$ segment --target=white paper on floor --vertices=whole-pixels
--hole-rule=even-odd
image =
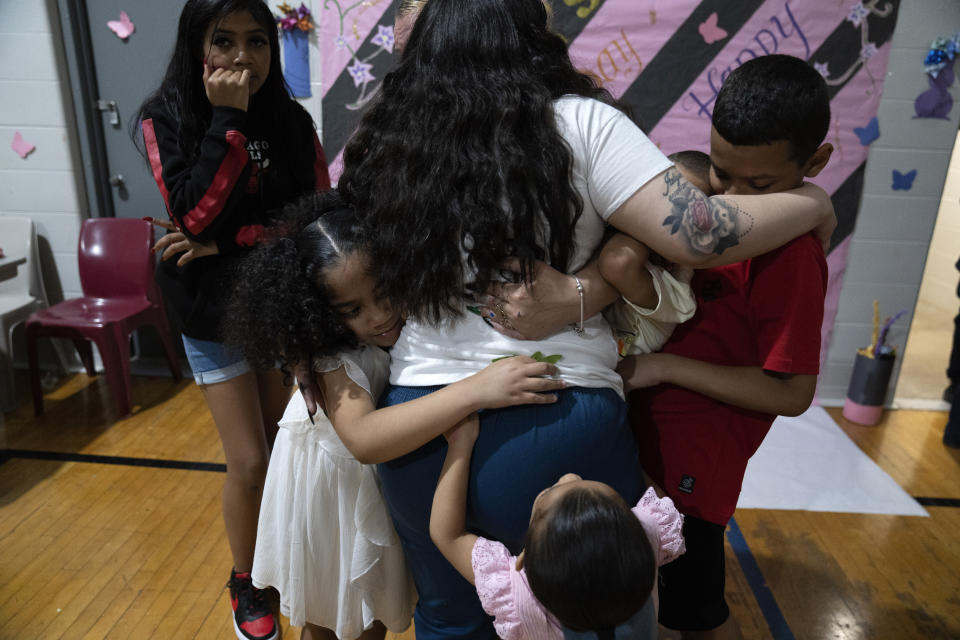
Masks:
[[[761,446],[748,464],[737,508],[751,508],[927,516],[927,512],[845,434],[822,407],[814,406],[800,416],[792,418],[778,417]]]

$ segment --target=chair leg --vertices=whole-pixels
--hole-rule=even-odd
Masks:
[[[96,376],[91,343],[87,340],[80,338],[73,340],[73,343],[78,353],[80,359],[84,366],[87,375],[92,377]]]
[[[35,416],[39,417],[43,414],[44,406],[43,392],[40,380],[40,373],[37,341],[38,333],[29,323],[25,329],[25,337],[30,375],[31,388],[33,399]]]
[[[9,336],[12,332],[12,327],[8,328],[0,321],[0,374],[3,378],[0,378],[0,411],[11,411],[15,408],[16,402],[16,396],[14,387],[12,341]]]
[[[69,361],[66,355],[66,353],[62,345],[58,339],[52,338],[50,341],[56,356],[60,364],[63,376],[69,374]]]
[[[129,336],[121,328],[113,327],[103,333],[97,343],[103,362],[107,381],[116,403],[118,411],[118,419],[130,415],[132,406],[131,397],[129,350]]]
[[[154,327],[160,338],[168,364],[175,382],[180,382],[182,375],[179,363],[176,356],[172,336],[166,316],[162,309],[157,309],[153,323]]]

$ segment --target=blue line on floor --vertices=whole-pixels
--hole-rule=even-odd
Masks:
[[[31,450],[5,449],[0,451],[0,459],[7,458],[31,459],[106,464],[199,471],[226,472],[226,464],[191,461],[157,459],[72,453]]]
[[[794,640],[794,636],[785,619],[744,537],[735,520],[731,518],[726,534],[729,542],[741,566],[743,572],[766,621],[774,640]]]

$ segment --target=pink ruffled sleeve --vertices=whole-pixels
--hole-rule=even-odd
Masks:
[[[685,545],[682,533],[683,517],[669,497],[659,498],[651,486],[646,491],[632,511],[643,525],[651,542],[659,567],[674,560],[685,552]]]
[[[472,552],[472,563],[476,589],[484,611],[495,618],[494,625],[499,637],[505,640],[518,640],[522,638],[522,623],[512,589],[511,567],[517,558],[512,557],[506,547],[498,542],[479,537],[475,543]]]

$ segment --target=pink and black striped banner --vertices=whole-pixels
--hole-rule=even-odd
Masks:
[[[836,150],[826,170],[815,181],[832,195],[840,222],[830,254],[831,281],[824,324],[823,353],[829,342],[849,242],[859,205],[866,159],[886,70],[900,0],[552,0],[555,29],[569,41],[571,55],[578,67],[597,76],[612,93],[630,105],[654,141],[667,153],[687,149],[709,150],[711,107],[726,75],[746,60],[775,52],[807,59],[825,78],[831,93],[832,121],[827,140]],[[334,177],[339,176],[341,150],[392,63],[394,3],[387,0],[369,0],[342,7],[338,0],[329,0],[318,14],[318,33],[323,63],[323,142]]]

